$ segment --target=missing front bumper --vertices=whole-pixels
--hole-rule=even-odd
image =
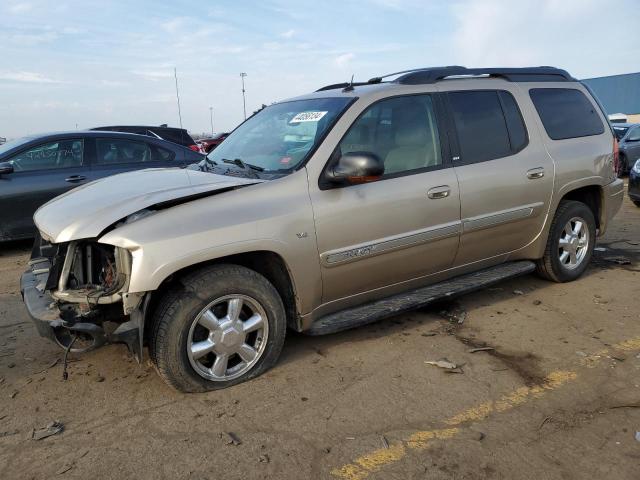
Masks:
[[[140,332],[142,328],[142,314],[136,310],[130,316],[129,320],[120,324],[112,331],[105,331],[102,324],[90,322],[80,315],[72,315],[69,310],[61,311],[58,305],[45,288],[48,275],[47,260],[30,262],[30,269],[23,273],[21,280],[21,293],[28,313],[40,336],[51,340],[63,348],[67,348],[73,338],[79,338],[83,340],[81,348],[70,348],[72,352],[81,353],[96,349],[110,343],[125,343],[137,360],[141,363],[143,356]]]

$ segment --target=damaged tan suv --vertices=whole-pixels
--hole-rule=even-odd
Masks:
[[[118,175],[82,186],[49,202],[34,214],[40,234],[22,281],[23,300],[40,333],[71,351],[89,350],[110,342],[125,342],[139,360],[146,345],[162,379],[179,390],[191,392],[223,388],[259,375],[277,363],[288,328],[314,335],[338,332],[535,270],[545,278],[558,282],[575,280],[586,270],[598,235],[602,235],[623,201],[623,184],[614,173],[615,139],[602,109],[587,88],[564,71],[549,67],[472,69],[445,67],[419,69],[371,79],[367,82],[331,85],[311,94],[273,104],[248,119],[198,165],[190,169],[152,169]]]

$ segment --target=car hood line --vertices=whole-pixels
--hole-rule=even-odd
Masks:
[[[55,198],[38,209],[34,216],[35,224],[46,239],[54,243],[58,243],[87,238],[96,238],[108,227],[134,213],[147,208],[160,205],[165,208],[236,188],[262,182],[265,180],[233,177],[175,168],[141,170],[108,177],[82,186]]]

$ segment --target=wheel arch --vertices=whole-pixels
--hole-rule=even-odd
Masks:
[[[207,266],[225,264],[240,265],[255,271],[263,276],[273,284],[283,301],[287,318],[287,326],[297,331],[301,330],[299,303],[293,275],[284,258],[278,253],[267,250],[257,250],[223,256],[189,265],[172,273],[161,282],[157,289],[147,293],[150,297],[145,313],[144,324],[144,338],[148,340],[148,335],[153,329],[153,323],[154,311],[160,300],[168,289],[182,288],[180,279],[196,270]]]
[[[579,187],[565,193],[559,200],[558,205],[564,200],[571,200],[578,201],[587,205],[593,213],[596,223],[596,228],[600,230],[603,221],[607,222],[603,218],[603,208],[604,193],[603,188],[599,185],[592,184]]]

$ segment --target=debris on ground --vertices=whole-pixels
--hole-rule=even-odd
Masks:
[[[45,427],[37,429],[33,429],[31,438],[34,440],[41,440],[60,433],[64,431],[64,425],[58,421],[54,421]]]
[[[443,369],[448,373],[463,373],[462,368],[462,364],[459,365],[445,358],[435,361],[425,361],[425,363],[431,365],[436,366]]]
[[[482,441],[485,437],[485,434],[482,432],[475,432],[474,434],[474,438],[478,441]]]
[[[57,476],[58,475],[61,475],[71,470],[74,466],[74,464],[72,463],[65,463],[61,468],[56,471]]]
[[[576,355],[583,357],[587,357],[588,356],[585,352],[579,351],[575,351]]]
[[[426,337],[436,336],[437,334],[437,332],[424,332],[426,333],[422,333],[421,336]]]
[[[524,292],[521,290],[515,289],[517,290],[513,290],[513,294],[518,295],[524,295]]]
[[[541,305],[542,303],[542,301],[537,299],[533,301],[533,305]]]
[[[548,422],[552,420],[552,417],[547,416],[543,421],[542,421],[538,428],[538,430],[539,430]]]
[[[478,348],[473,348],[469,350],[468,349],[468,353],[473,353],[485,351],[492,351],[496,349],[493,347],[476,347]]]
[[[19,433],[19,430],[11,430],[13,431],[8,431],[0,432],[0,438],[3,438],[9,436],[15,435]]]
[[[465,320],[467,316],[467,312],[459,305],[455,304],[454,304],[440,311],[439,315],[453,323],[462,324]]]
[[[610,409],[629,408],[640,408],[640,403],[638,404],[628,404],[616,405],[609,407]]]
[[[231,432],[225,432],[227,437],[226,445],[232,445],[237,446],[242,444],[242,442],[238,436],[235,433]]]
[[[605,257],[604,260],[610,262],[615,263],[619,265],[627,265],[631,264],[631,262],[627,257],[619,256],[615,256],[613,257]]]
[[[626,243],[633,246],[637,246],[640,245],[640,242],[638,241],[627,241]]]
[[[387,438],[383,435],[381,435],[381,437],[382,443],[384,448],[387,449],[389,448],[389,444]]]
[[[635,435],[635,439],[639,442],[640,442],[640,431],[636,431]]]
[[[259,458],[260,463],[269,463],[270,461],[270,456],[269,458],[268,454],[261,454]]]

